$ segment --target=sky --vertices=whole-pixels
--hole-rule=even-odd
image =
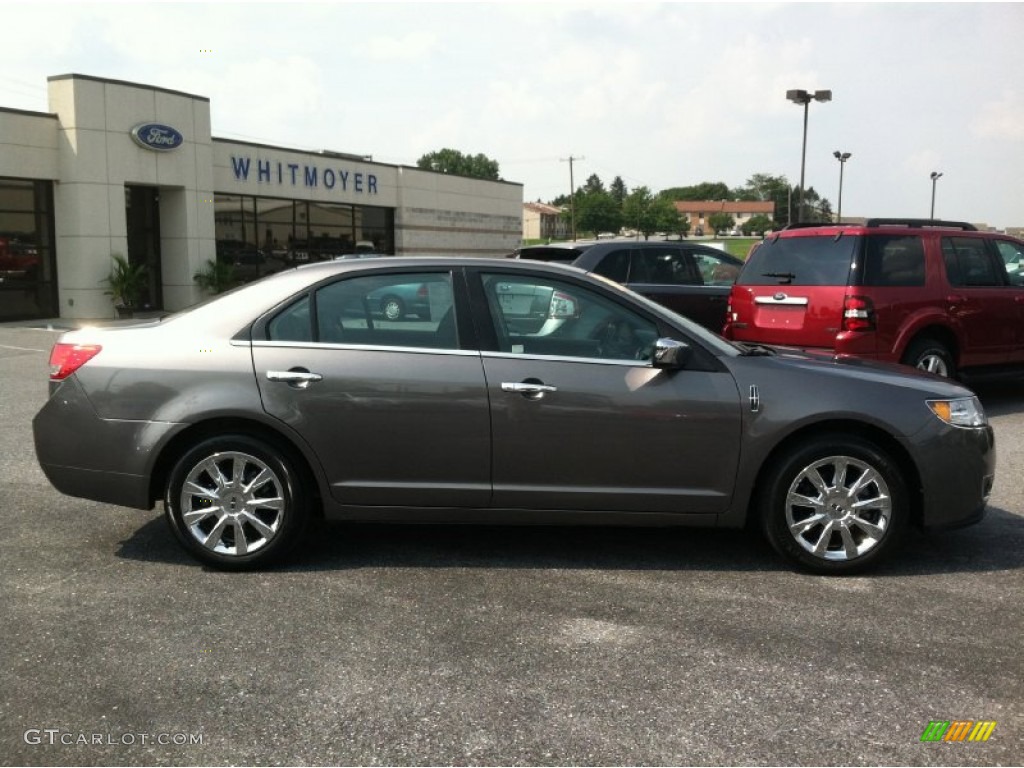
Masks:
[[[843,177],[843,215],[926,218],[930,212],[933,170],[943,174],[935,186],[935,217],[983,223],[1000,228],[1024,225],[1024,3],[745,3],[543,2],[407,3],[387,2],[59,3],[0,2],[0,107],[47,112],[46,77],[74,73],[141,83],[210,97],[213,135],[289,147],[370,155],[381,163],[413,165],[423,154],[446,147],[498,160],[502,179],[524,184],[524,201],[549,200],[570,190],[569,156],[577,187],[594,173],[607,185],[619,175],[630,189],[643,185],[654,191],[709,181],[740,187],[756,172],[800,180],[804,109],[786,100],[787,89],[832,90],[833,101],[809,105],[805,184],[837,205],[840,166],[833,151],[851,152]]]

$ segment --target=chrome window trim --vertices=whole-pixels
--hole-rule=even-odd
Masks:
[[[621,367],[637,367],[648,368],[652,367],[651,361],[635,360],[579,357],[499,352],[485,351],[481,356],[485,359],[495,359],[532,360],[537,361],[579,363],[609,365]]]
[[[284,341],[258,340],[251,343],[253,348],[288,348],[321,349],[348,351],[370,351],[433,354],[442,354],[456,356],[479,357],[481,353],[477,350],[465,350],[445,348],[423,347],[412,347],[376,345],[343,344],[301,341]]]

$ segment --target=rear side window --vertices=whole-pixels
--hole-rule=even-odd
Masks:
[[[630,252],[626,248],[609,252],[602,258],[593,271],[597,274],[619,283],[626,283],[628,278],[629,270],[629,258]]]
[[[925,286],[925,257],[922,239],[918,236],[888,235],[873,235],[865,239],[862,277],[860,284],[866,286]]]
[[[853,259],[861,237],[823,237],[811,236],[767,239],[750,256],[737,281],[741,285],[846,286],[849,282]]]
[[[633,251],[629,279],[630,283],[691,285],[703,283],[702,279],[691,256],[678,248],[656,248],[638,249]]]

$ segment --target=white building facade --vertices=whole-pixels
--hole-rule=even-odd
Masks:
[[[115,253],[147,267],[148,282],[140,303],[144,309],[176,311],[203,298],[193,277],[213,260],[232,263],[248,278],[300,263],[357,251],[501,257],[518,246],[522,230],[522,185],[463,178],[409,167],[375,163],[371,158],[332,152],[313,152],[213,138],[208,98],[148,86],[74,74],[49,78],[49,114],[0,108],[0,321],[35,317],[104,318],[114,314],[106,280]]]

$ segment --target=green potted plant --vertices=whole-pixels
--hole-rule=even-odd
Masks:
[[[113,262],[109,275],[105,280],[110,287],[105,293],[111,296],[116,310],[119,317],[131,317],[145,287],[147,276],[147,270],[145,264],[133,264],[120,253],[111,254]]]
[[[201,289],[213,294],[219,294],[233,287],[236,282],[235,272],[233,266],[227,263],[210,259],[205,268],[194,275],[194,279]]]

